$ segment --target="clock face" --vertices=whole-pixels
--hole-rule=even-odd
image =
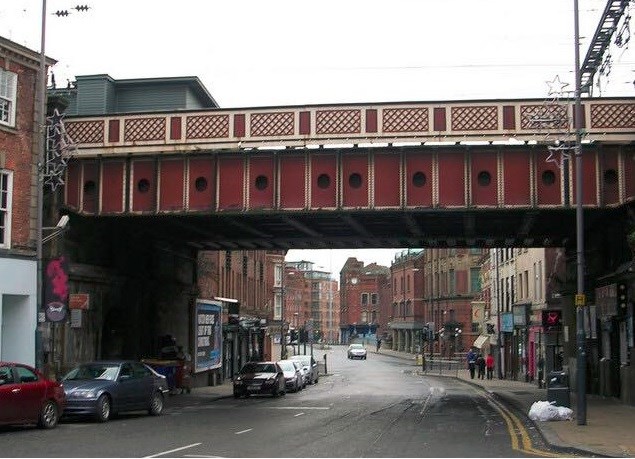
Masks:
[[[358,280],[358,279],[354,277],[354,278],[351,279],[351,283],[353,284],[357,284]]]

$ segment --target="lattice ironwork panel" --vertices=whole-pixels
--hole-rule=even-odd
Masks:
[[[200,116],[188,116],[186,120],[186,138],[190,139],[211,138],[225,138],[229,137],[229,115],[202,115]]]
[[[451,107],[451,125],[453,131],[489,131],[498,129],[498,111],[496,106],[473,106],[469,107]]]
[[[635,128],[635,105],[631,104],[596,104],[591,106],[591,128]]]
[[[361,133],[361,110],[323,110],[316,113],[316,134],[338,134]]]
[[[137,141],[160,140],[165,139],[166,135],[166,121],[165,117],[154,117],[152,118],[134,118],[125,120],[124,139],[126,141]]]
[[[65,124],[66,131],[68,135],[72,140],[76,144],[80,143],[84,144],[89,143],[103,143],[104,139],[104,129],[105,123],[103,119],[98,121],[89,121],[67,122]]]
[[[250,135],[253,137],[276,136],[286,136],[294,134],[294,112],[276,112],[274,113],[255,113],[250,115]]]
[[[521,123],[521,129],[533,130],[567,129],[570,121],[568,114],[566,105],[558,104],[542,104],[540,105],[521,105],[520,109]]]
[[[383,109],[382,122],[384,132],[403,132],[424,131],[428,130],[429,117],[427,108],[400,108],[396,109]]]

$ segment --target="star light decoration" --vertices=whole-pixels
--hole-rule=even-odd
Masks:
[[[56,191],[57,187],[65,183],[63,177],[68,161],[76,150],[76,146],[66,132],[63,120],[65,114],[61,114],[55,108],[53,115],[47,118],[46,156],[45,163],[41,165],[44,184],[50,186],[52,191]]]
[[[549,154],[545,162],[552,162],[560,169],[564,160],[571,158],[571,152],[574,148],[572,141],[572,119],[569,115],[569,100],[568,96],[570,91],[564,90],[570,84],[561,81],[558,74],[552,81],[546,81],[548,88],[548,96],[545,100],[542,105],[534,114],[530,115],[529,120],[531,126],[546,131],[543,142],[553,144],[547,146]]]

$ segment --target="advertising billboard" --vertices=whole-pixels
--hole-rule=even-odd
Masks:
[[[222,365],[222,303],[218,301],[202,300],[196,300],[194,319],[194,334],[196,338],[195,344],[194,361],[194,372],[200,372],[212,369],[220,368]]]

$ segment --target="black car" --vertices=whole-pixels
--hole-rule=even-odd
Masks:
[[[284,374],[282,369],[277,362],[270,361],[266,362],[250,362],[244,365],[239,372],[234,378],[233,383],[233,394],[236,399],[242,396],[248,397],[253,394],[269,394],[275,397],[286,394],[286,386]]]
[[[112,414],[124,411],[145,410],[152,415],[160,415],[164,406],[164,396],[168,391],[166,378],[141,362],[131,361],[99,361],[79,365],[66,374],[62,380],[67,402],[64,409],[64,415],[91,415],[101,422],[107,421]]]

